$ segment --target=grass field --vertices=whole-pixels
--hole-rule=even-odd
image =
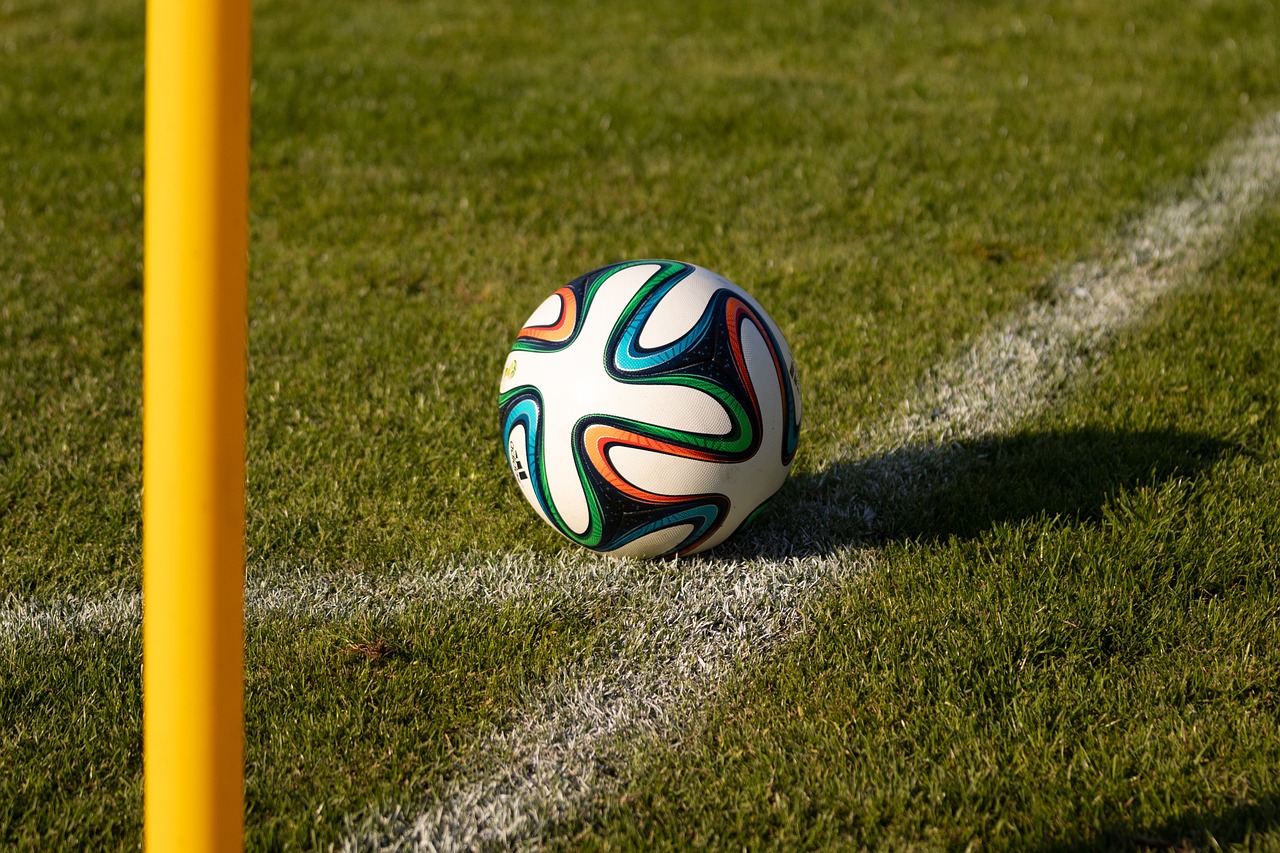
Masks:
[[[561,848],[1280,849],[1280,305],[1280,10],[1271,2],[660,2],[619,9],[588,3],[262,2],[255,4],[250,299],[246,793],[249,849],[420,849],[522,844]],[[0,847],[24,850],[138,848],[141,839],[140,556],[142,3],[0,0]],[[800,368],[806,422],[792,480],[754,531],[707,557],[653,565],[580,555],[534,518],[507,474],[496,436],[498,373],[519,324],[548,293],[581,272],[626,257],[675,257],[713,268],[753,291],[786,333]]]

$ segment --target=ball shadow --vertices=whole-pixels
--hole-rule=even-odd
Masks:
[[[932,540],[974,537],[998,524],[1042,516],[1084,521],[1099,519],[1108,500],[1119,491],[1154,485],[1175,478],[1194,478],[1224,456],[1245,452],[1238,446],[1204,434],[1167,430],[1132,431],[1085,428],[1076,430],[1027,433],[1009,437],[990,436],[938,446],[907,446],[863,459],[839,463],[819,473],[794,475],[753,527],[719,549],[726,556],[782,558],[826,553],[853,544],[875,545],[897,540]]]

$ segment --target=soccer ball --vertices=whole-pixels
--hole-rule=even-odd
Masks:
[[[707,269],[670,260],[639,260],[613,264],[585,274],[556,291],[536,309],[520,332],[504,367],[499,396],[502,441],[512,474],[534,511],[566,537],[593,551],[621,556],[659,557],[697,553],[719,544],[750,521],[784,483],[798,444],[801,408],[794,361],[781,332],[756,301],[741,288]]]

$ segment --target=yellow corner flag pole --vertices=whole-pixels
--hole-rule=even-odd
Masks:
[[[242,850],[243,846],[243,609],[248,187],[250,0],[147,0],[146,50],[143,533],[144,591],[144,784],[145,846],[150,853]]]

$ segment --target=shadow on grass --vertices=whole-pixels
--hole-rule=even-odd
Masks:
[[[1280,797],[1272,795],[1247,803],[1225,808],[1215,812],[1187,812],[1163,824],[1139,829],[1121,824],[1107,826],[1089,839],[1054,841],[1040,848],[1041,853],[1090,853],[1119,850],[1152,851],[1189,851],[1225,849],[1230,846],[1257,844],[1257,835],[1280,829]]]
[[[741,556],[785,557],[824,553],[849,544],[875,545],[898,540],[929,540],[973,537],[997,524],[1044,516],[1080,521],[1098,520],[1108,500],[1122,490],[1153,486],[1175,478],[1194,478],[1223,457],[1244,452],[1237,446],[1206,435],[1172,430],[1123,431],[1088,428],[1076,430],[1029,433],[1010,437],[987,437],[940,446],[909,446],[864,459],[839,463],[820,473],[795,475],[753,528],[727,549]]]

